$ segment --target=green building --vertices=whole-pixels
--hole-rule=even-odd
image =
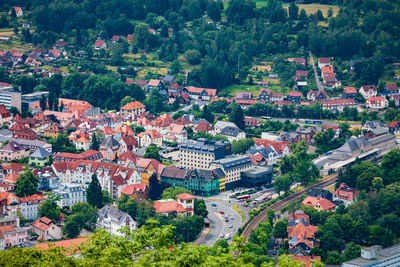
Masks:
[[[31,154],[29,158],[29,162],[30,164],[34,164],[37,166],[43,167],[46,163],[48,163],[50,158],[52,155],[51,153],[44,149],[40,147],[38,149]]]
[[[220,169],[210,170],[197,170],[199,169],[191,170],[185,169],[174,166],[170,166],[163,169],[161,176],[161,182],[165,183],[173,187],[183,187],[187,189],[192,191],[194,195],[208,196],[217,195],[220,191],[220,180],[224,180],[225,176],[224,172]]]

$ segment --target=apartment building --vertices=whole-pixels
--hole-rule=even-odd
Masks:
[[[189,169],[193,168],[200,169],[207,169],[211,170],[216,168],[210,168],[210,163],[216,160],[218,160],[230,155],[231,155],[231,146],[229,142],[225,141],[212,141],[205,138],[201,138],[194,142],[183,142],[180,147],[179,154],[179,167]]]
[[[242,172],[250,171],[253,167],[250,157],[246,156],[230,156],[211,162],[210,166],[212,169],[221,168],[225,174],[226,188],[228,190],[237,185],[241,182],[241,178]]]

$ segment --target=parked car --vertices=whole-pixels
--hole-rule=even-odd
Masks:
[[[212,203],[211,206],[216,207],[218,205],[216,203]]]
[[[224,214],[224,211],[221,211],[218,213],[223,214]]]

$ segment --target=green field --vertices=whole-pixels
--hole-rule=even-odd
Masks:
[[[278,85],[274,85],[267,87],[263,87],[256,85],[239,85],[235,84],[237,85],[231,85],[226,87],[219,92],[218,95],[229,96],[230,96],[234,97],[238,92],[250,92],[253,94],[253,98],[257,98],[259,94],[260,89],[264,88],[268,88],[269,89],[273,92],[280,92],[284,93],[289,91],[289,89],[282,88],[282,87]]]

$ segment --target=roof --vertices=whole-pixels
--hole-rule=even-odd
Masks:
[[[300,223],[294,226],[289,226],[287,227],[287,231],[289,235],[290,238],[292,238],[296,235],[297,239],[303,238],[310,239],[314,239],[315,237],[315,235],[318,230],[318,226],[306,225],[302,222],[300,222]]]
[[[190,93],[201,94],[202,92],[206,92],[207,95],[211,96],[215,96],[217,92],[217,90],[216,89],[202,88],[190,86],[184,88]]]
[[[224,128],[223,128],[220,133],[223,135],[231,136],[232,137],[237,137],[240,133],[244,132],[240,129],[241,128],[228,126]]]
[[[52,226],[56,225],[55,224],[54,222],[46,217],[41,217],[36,220],[36,221],[32,223],[32,226],[36,228],[42,230],[40,231],[45,231]]]
[[[100,39],[96,40],[94,46],[97,47],[103,47],[105,45],[105,41],[103,40],[98,40]]]
[[[138,134],[138,137],[143,138],[143,136],[148,135],[149,135],[151,139],[163,138],[162,137],[162,135],[155,130],[147,130],[149,131],[142,132]]]
[[[199,125],[195,127],[195,131],[212,131],[213,129],[209,123],[205,122],[201,122],[200,124],[199,122]]]
[[[286,95],[288,96],[295,97],[301,97],[301,93],[299,92],[290,92]]]
[[[155,212],[158,213],[163,213],[175,211],[179,213],[182,212],[194,210],[189,208],[188,209],[182,208],[184,207],[180,204],[178,204],[178,201],[174,200],[170,199],[172,200],[165,200],[155,201],[154,204]]]
[[[35,247],[37,248],[46,250],[50,248],[57,247],[63,247],[67,249],[71,249],[74,251],[73,252],[77,253],[78,251],[77,247],[88,240],[88,238],[82,237],[83,238],[79,238],[64,240],[53,242],[47,242],[36,244]],[[66,253],[69,254],[71,253]]]
[[[145,105],[138,101],[134,101],[136,102],[132,102],[128,103],[122,107],[121,106],[121,110],[134,110],[142,108],[145,108]]]
[[[386,248],[384,249],[379,246],[374,246],[366,248],[363,248],[364,251],[375,251],[375,255],[374,259],[368,259],[361,257],[347,261],[343,264],[347,264],[349,266],[377,266],[376,262],[382,262],[382,264],[385,259],[389,259],[389,258],[393,259],[400,254],[400,244],[398,244],[391,247]],[[393,266],[397,263],[393,262]],[[391,262],[386,262],[389,263]]]
[[[315,205],[320,204],[320,205],[323,210],[328,210],[332,209],[336,207],[337,206],[330,201],[326,199],[318,197],[314,197],[308,196],[302,202],[303,205],[312,206],[314,207]]]
[[[188,193],[182,193],[184,194],[180,194],[176,196],[178,199],[185,200],[195,199],[196,197]]]
[[[14,141],[11,141],[8,143],[0,149],[2,151],[8,151],[13,153],[16,152],[23,150],[25,150],[25,148],[21,145],[18,143]]]
[[[346,87],[343,89],[344,93],[349,94],[353,94],[357,93],[355,88],[353,87]]]
[[[389,83],[387,84],[386,85],[386,89],[389,91],[398,91],[398,88],[396,83]]]
[[[319,58],[318,61],[319,63],[324,64],[330,64],[330,58]]]
[[[397,128],[395,127],[399,126],[400,122],[395,120],[396,121],[393,121],[389,123],[388,122],[388,127],[391,128]]]
[[[19,179],[20,173],[14,172],[12,173],[3,179],[3,182],[10,184],[16,184],[18,177]]]
[[[178,178],[182,179],[185,178],[188,172],[188,170],[181,168],[176,167],[174,164],[163,169],[162,174],[161,172],[161,177],[168,178]]]
[[[160,86],[159,85],[161,81],[160,80],[152,79],[148,82],[148,84],[146,85],[154,87]]]
[[[134,193],[135,192],[144,192],[146,190],[147,186],[145,183],[137,183],[139,184],[135,184],[129,185],[125,187],[121,190],[121,193],[129,194],[130,195]]]
[[[376,102],[387,101],[386,98],[379,96],[374,96],[376,97],[372,97],[368,99],[367,100],[367,101],[372,102]]]
[[[39,147],[36,151],[31,154],[30,157],[39,158],[47,158],[51,156],[52,156],[52,154],[46,150],[41,147]]]

